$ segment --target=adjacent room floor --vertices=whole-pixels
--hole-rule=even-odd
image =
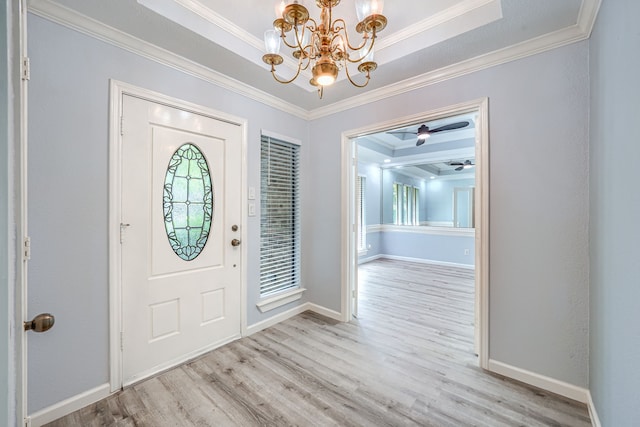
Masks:
[[[147,380],[50,424],[54,426],[395,426],[405,425],[438,426],[591,426],[585,405],[484,372],[477,365],[477,358],[473,351],[473,270],[385,260],[378,260],[360,266],[360,293],[359,318],[349,323],[339,323],[309,312],[304,313],[270,328],[222,347],[184,365]]]

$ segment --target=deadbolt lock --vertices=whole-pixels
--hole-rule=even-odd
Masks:
[[[233,225],[231,228],[232,231],[236,232],[238,230],[238,226],[237,225]]]
[[[36,316],[33,320],[24,322],[24,331],[32,330],[35,332],[45,332],[52,328],[55,322],[55,317],[51,314],[47,313],[43,313]]]

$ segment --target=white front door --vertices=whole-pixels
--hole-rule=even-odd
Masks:
[[[241,126],[131,96],[123,95],[121,232],[122,306],[122,339],[123,385],[130,384],[239,337],[241,329],[241,251],[239,246],[241,213]]]

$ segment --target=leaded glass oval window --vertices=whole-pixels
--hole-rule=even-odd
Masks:
[[[166,172],[164,184],[163,207],[165,227],[169,242],[176,255],[186,261],[191,261],[198,257],[204,248],[208,239],[212,221],[214,205],[211,176],[208,164],[203,154],[197,146],[191,143],[186,143],[178,148],[171,158]]]

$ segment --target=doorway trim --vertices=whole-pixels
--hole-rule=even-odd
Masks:
[[[389,129],[413,124],[419,121],[428,121],[471,112],[477,112],[475,147],[476,169],[476,206],[474,217],[476,226],[475,231],[475,349],[479,358],[479,367],[488,370],[489,352],[489,162],[488,97],[474,100],[413,115],[402,117],[356,129],[346,131],[342,133],[342,192],[341,196],[342,218],[341,223],[342,249],[341,277],[342,285],[341,312],[343,321],[350,321],[352,317],[352,309],[351,298],[357,276],[357,253],[355,221],[356,204],[355,191],[355,173],[357,173],[357,158],[355,154],[355,138]]]
[[[122,186],[121,177],[122,136],[121,136],[123,96],[127,95],[208,117],[240,126],[242,135],[241,140],[241,201],[247,201],[247,132],[248,120],[213,109],[119,81],[110,79],[109,121],[109,227],[109,305],[110,345],[109,353],[110,391],[114,392],[122,388],[123,382],[121,341],[122,321],[122,279],[120,233],[121,203]],[[241,251],[240,322],[240,334],[244,337],[247,333],[246,287],[247,267],[247,245],[241,245]],[[248,210],[247,203],[241,203],[241,241],[247,241],[247,225]]]

